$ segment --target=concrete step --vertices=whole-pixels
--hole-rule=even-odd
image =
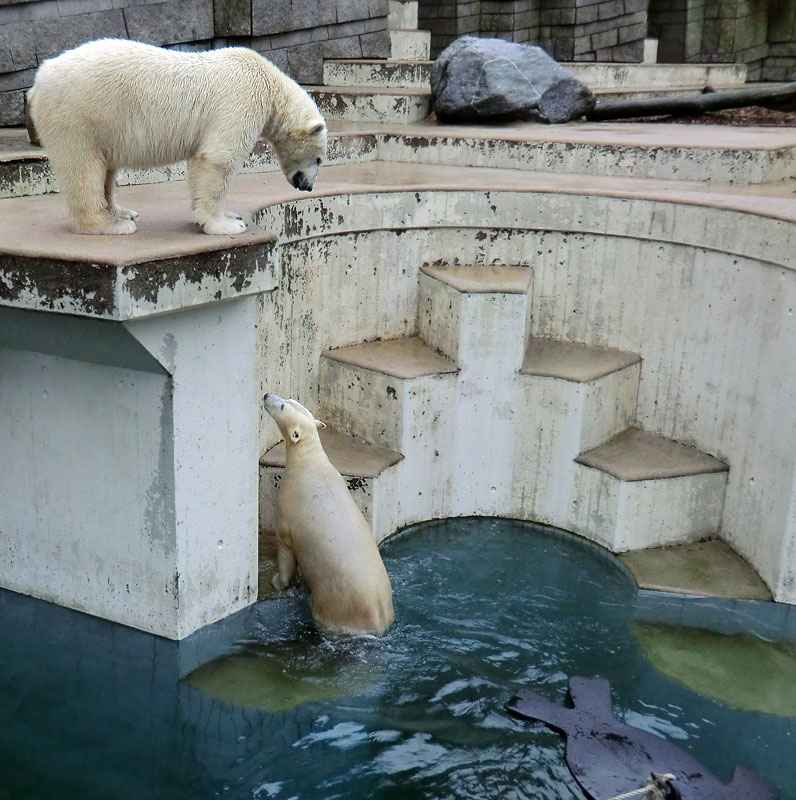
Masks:
[[[523,517],[559,525],[570,519],[576,472],[575,458],[583,452],[607,441],[635,422],[641,359],[634,353],[577,343],[530,339],[520,373],[521,406],[528,422],[517,434],[522,456],[515,471],[515,493],[523,498]]]
[[[732,598],[768,601],[772,599],[771,592],[751,566],[726,543],[717,539],[671,547],[645,549],[621,554],[620,559],[632,574],[639,588],[695,596]]]
[[[349,489],[366,518],[370,521],[374,480],[386,470],[401,461],[402,457],[399,453],[366,442],[359,438],[343,434],[331,427],[326,427],[320,431],[321,442],[331,462],[347,481]],[[275,531],[276,502],[285,466],[285,442],[280,442],[266,452],[260,460],[259,506],[260,510],[260,531],[266,533]]]
[[[593,90],[598,102],[610,102],[635,99],[645,99],[657,97],[665,98],[701,94],[705,88],[705,84],[682,84],[663,86],[654,85],[648,86],[636,86],[624,88],[599,88]],[[710,87],[716,91],[739,88],[737,84],[714,84]]]
[[[424,417],[431,418],[437,405],[445,395],[448,387],[455,385],[456,365],[430,348],[416,336],[399,339],[373,342],[327,351],[322,355],[319,376],[321,417],[337,429],[350,435],[355,434],[405,455],[413,436],[423,436]]]
[[[373,122],[410,123],[424,119],[430,114],[430,89],[412,88],[337,86],[311,86],[306,88],[315,101],[322,114],[329,120],[342,120],[350,122]]]
[[[320,402],[323,415],[337,429],[347,433],[354,431],[367,440],[401,453],[405,459],[382,474],[374,484],[371,523],[377,542],[405,524],[450,515],[450,479],[446,478],[454,462],[450,461],[455,432],[458,391],[458,369],[454,363],[430,349],[417,336],[400,339],[375,342],[328,351],[322,355],[319,376]]]
[[[738,87],[745,84],[747,69],[745,64],[663,64],[659,63],[647,64],[596,63],[571,62],[561,64],[593,90],[614,89],[631,89],[641,87],[653,87],[666,88],[672,86],[711,87],[726,86]]]
[[[423,266],[420,273],[418,329],[420,337],[430,346],[454,361],[468,373],[486,368],[490,371],[516,372],[522,363],[528,308],[528,296],[532,283],[533,273],[529,267],[511,266],[455,266],[441,267]]]
[[[679,92],[685,87],[691,92],[698,92],[707,86],[714,88],[736,88],[744,85],[746,78],[746,64],[623,64],[570,62],[561,64],[594,91],[620,94],[626,96],[635,89],[645,93],[657,92],[661,94],[675,86]],[[343,86],[411,86],[428,89],[432,61],[412,59],[400,62],[364,59],[327,60],[324,64],[324,84]]]
[[[388,7],[388,28],[391,30],[397,30],[402,29],[413,30],[417,29],[418,23],[418,0],[389,0]]]
[[[431,32],[426,30],[406,29],[389,29],[391,44],[391,60],[408,60],[425,61],[429,59],[430,53]]]
[[[690,543],[714,536],[719,529],[729,467],[719,459],[677,442],[630,427],[608,442],[577,457],[576,487],[580,499],[574,517],[575,530],[590,535],[615,552]]]
[[[429,80],[431,61],[399,60],[382,61],[384,60],[342,59],[324,61],[324,84],[343,87],[356,86],[428,89],[430,85]]]

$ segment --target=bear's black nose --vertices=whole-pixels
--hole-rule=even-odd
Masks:
[[[302,191],[311,191],[313,187],[312,182],[301,171],[297,171],[291,179],[291,182],[294,187]]]

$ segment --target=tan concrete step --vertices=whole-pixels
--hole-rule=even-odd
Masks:
[[[515,471],[515,478],[521,487],[526,517],[558,524],[570,518],[578,467],[574,459],[584,451],[608,441],[621,431],[635,424],[641,360],[636,354],[578,343],[562,342],[531,338],[526,346],[518,382],[528,422],[518,434],[518,443],[524,456]],[[581,532],[593,539],[591,528]]]
[[[433,266],[421,266],[422,273],[442,282],[462,293],[492,293],[527,294],[532,282],[532,272],[529,267],[494,265],[475,266],[463,265],[441,267]]]
[[[458,366],[428,347],[417,336],[399,339],[373,342],[327,351],[321,357],[319,375],[321,417],[338,430],[357,435],[407,456],[412,447],[412,440],[422,436],[428,420],[433,419],[454,398]]]
[[[622,90],[643,87],[697,86],[698,87],[711,86],[715,88],[719,86],[736,87],[743,85],[746,80],[747,68],[745,64],[680,64],[646,63],[637,64],[568,62],[561,64],[595,91],[606,89]]]
[[[636,354],[614,349],[604,348],[578,343],[556,341],[533,338],[529,341],[521,371],[522,374],[557,378],[578,383],[593,381],[641,362],[641,358]]]
[[[658,97],[663,98],[702,94],[708,84],[688,84],[661,86],[657,85],[647,86],[636,86],[624,88],[603,88],[593,90],[598,101],[607,102],[636,99],[646,99]],[[737,84],[717,84],[710,84],[710,88],[716,91],[740,88]],[[760,86],[769,86],[774,87],[781,84],[760,84]]]
[[[725,472],[729,469],[726,463],[692,447],[631,427],[608,442],[581,455],[576,459],[577,463],[605,472],[621,481],[628,482],[644,481]]]
[[[578,456],[575,484],[580,499],[573,510],[573,529],[590,535],[613,552],[686,544],[715,536],[719,530],[729,467],[722,461],[696,449],[650,433],[631,428],[606,443]]]
[[[377,341],[326,351],[322,358],[401,379],[408,379],[437,374],[455,373],[458,369],[456,365],[431,349],[418,337],[409,337],[400,339]]]
[[[724,542],[717,539],[673,547],[647,549],[621,554],[619,558],[632,574],[639,588],[690,595],[771,601],[771,593],[760,577],[743,558]]]
[[[310,86],[305,88],[313,98],[322,114],[329,120],[340,120],[354,122],[376,122],[409,123],[418,121],[427,117],[430,112],[430,88],[367,87],[357,86]]]
[[[367,442],[360,438],[344,434],[328,426],[318,432],[325,451],[333,465],[344,477],[372,479],[378,476],[386,469],[401,460],[401,454]],[[283,440],[271,448],[260,459],[261,468],[285,469],[286,448]]]
[[[342,59],[324,61],[324,84],[342,87],[357,86],[428,89],[431,61],[399,60],[389,60]]]

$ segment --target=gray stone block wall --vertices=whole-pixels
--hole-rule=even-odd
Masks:
[[[796,3],[792,0],[778,0],[773,2],[769,17],[768,32],[769,49],[761,70],[761,79],[769,81],[791,81],[796,80]]]
[[[253,47],[304,84],[321,84],[323,58],[385,58],[390,56],[390,41],[387,26],[388,0],[0,0],[0,126],[21,125],[24,119],[24,93],[31,85],[39,62],[86,41],[108,37],[133,39],[171,48],[192,51],[234,45]]]
[[[538,44],[559,61],[587,60],[624,61],[640,61],[643,54],[643,42],[647,28],[646,7],[648,0],[481,0],[477,2],[457,2],[453,0],[419,0],[419,27],[432,31],[432,56],[436,56],[457,37],[466,34],[500,37],[511,41]]]

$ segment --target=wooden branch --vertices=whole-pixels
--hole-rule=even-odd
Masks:
[[[756,105],[782,110],[796,110],[796,81],[772,87],[757,86],[673,97],[656,97],[609,102],[598,102],[593,110],[586,116],[587,120],[594,121],[637,117],[685,114],[701,114],[705,112]]]

